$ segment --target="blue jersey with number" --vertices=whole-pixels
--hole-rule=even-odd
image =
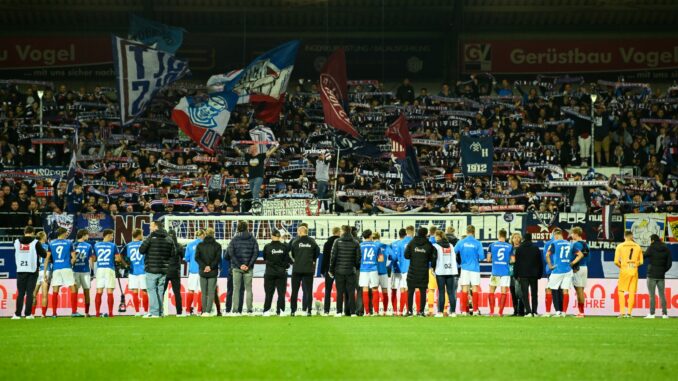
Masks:
[[[454,248],[454,252],[460,254],[461,260],[461,269],[467,271],[480,272],[480,266],[479,261],[484,258],[484,250],[480,241],[471,236],[468,236],[456,243]]]
[[[492,276],[510,276],[510,259],[513,250],[513,246],[506,242],[498,241],[490,244],[489,249],[491,253],[492,267]]]
[[[410,259],[405,258],[405,250],[408,244],[412,241],[413,237],[407,236],[399,241],[397,247],[397,253],[393,254],[397,256],[398,265],[400,270],[400,273],[404,274],[408,272],[410,263]]]
[[[573,254],[573,260],[575,255],[576,257],[576,253],[581,252],[583,256],[577,264],[581,267],[587,267],[588,263],[588,256],[589,250],[588,246],[585,241],[577,241],[572,243],[571,253]]]
[[[378,241],[373,242],[380,248],[377,255],[377,270],[379,275],[387,275],[387,264],[389,253],[391,250],[390,245],[387,245]]]
[[[189,273],[194,274],[199,274],[199,265],[195,259],[196,249],[198,244],[203,241],[200,239],[196,239],[186,245],[184,260],[189,264]]]
[[[366,272],[377,271],[377,265],[378,255],[380,248],[379,243],[371,241],[367,241],[360,244],[361,256],[361,261],[360,272]]]
[[[44,266],[45,258],[40,257],[39,260],[40,265],[39,270],[42,271],[44,270]],[[49,252],[49,245],[46,243],[41,243],[42,246],[45,251],[45,252]],[[48,265],[47,271],[52,271],[52,264],[51,261]]]
[[[118,250],[116,246],[113,242],[98,242],[94,245],[94,249],[97,261],[97,268],[104,268],[115,269],[115,255],[118,254]]]
[[[549,251],[552,255],[553,262],[552,263],[555,267],[552,271],[553,274],[562,274],[567,273],[571,271],[571,246],[569,242],[565,240],[561,239],[562,240],[554,240],[550,246]]]
[[[80,272],[89,273],[90,271],[89,261],[93,254],[93,249],[91,244],[87,242],[77,242],[75,245],[76,257],[76,261],[73,270],[76,272]]]
[[[551,245],[555,240],[556,239],[552,238],[550,240],[545,242],[544,245],[542,254],[542,258],[544,265],[544,274],[548,277],[551,273],[551,269],[550,269],[546,260],[547,253]],[[554,257],[555,256],[551,255],[551,263],[555,262],[554,261]]]
[[[68,240],[64,239],[57,239],[50,242],[49,246],[52,257],[53,265],[53,270],[67,269],[71,269],[71,262],[72,242]]]
[[[126,254],[130,261],[131,268],[130,270],[130,274],[135,275],[141,275],[145,274],[145,269],[144,256],[138,251],[143,241],[133,241],[128,243],[126,247]]]

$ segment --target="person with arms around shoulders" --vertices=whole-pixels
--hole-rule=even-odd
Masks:
[[[429,281],[429,270],[432,266],[435,271],[437,256],[437,252],[427,237],[428,230],[425,228],[420,228],[414,238],[407,246],[405,250],[405,258],[410,260],[410,264],[407,277],[408,291],[408,316],[413,316],[413,302],[415,289],[419,289],[420,295],[426,295],[426,291]],[[418,316],[425,316],[425,308],[426,300],[422,297],[419,302]]]
[[[41,231],[36,234],[36,238],[46,253],[45,257],[39,257],[39,261],[40,263],[38,273],[38,277],[33,295],[33,299],[34,301],[32,311],[32,315],[35,316],[37,305],[37,295],[39,291],[41,295],[41,317],[46,317],[48,302],[49,288],[52,270],[52,264],[50,260],[49,246],[47,243],[47,236],[45,232]]]
[[[197,245],[195,253],[195,259],[199,266],[200,284],[202,295],[202,305],[203,309],[201,317],[210,317],[212,312],[214,301],[217,279],[218,281],[219,267],[221,257],[222,247],[214,238],[214,229],[208,227],[204,232],[204,239]]]
[[[559,314],[557,311],[555,317],[563,317],[567,316],[567,310],[569,302],[569,290],[572,286],[573,274],[573,268],[581,259],[583,255],[580,251],[575,258],[572,258],[571,246],[569,242],[563,239],[563,232],[559,229],[555,229],[554,232],[555,239],[551,244],[548,250],[546,258],[548,265],[552,272],[549,278],[548,286],[553,292],[559,289],[563,291],[562,310]],[[551,262],[551,256],[554,256],[554,262]]]
[[[437,260],[435,270],[438,292],[438,306],[436,317],[443,317],[443,311],[445,303],[445,297],[446,293],[449,301],[449,306],[448,317],[456,317],[456,296],[458,267],[453,247],[448,240],[442,230],[437,230],[435,234],[436,241],[434,245],[437,252]]]
[[[668,246],[660,239],[658,235],[654,234],[650,237],[651,243],[643,258],[648,265],[647,272],[647,285],[650,297],[650,306],[649,313],[645,318],[650,319],[655,318],[655,310],[656,304],[655,289],[657,289],[661,303],[662,312],[664,320],[668,318],[667,309],[667,304],[665,292],[665,274],[672,266],[672,258]]]
[[[542,275],[544,266],[541,252],[537,246],[532,242],[530,233],[527,233],[515,253],[514,275],[519,281],[523,303],[525,307],[525,316],[536,317],[538,305],[538,282]]]
[[[27,319],[33,319],[32,311],[33,299],[33,292],[38,279],[39,262],[39,258],[47,258],[47,253],[39,242],[34,236],[34,231],[33,227],[29,226],[24,229],[24,236],[19,238],[14,241],[15,260],[17,271],[17,280],[16,278],[17,290],[16,308],[12,319],[20,319],[24,308],[24,296],[25,298],[25,307],[24,314]]]
[[[159,318],[163,316],[163,309],[162,302],[164,295],[165,280],[168,269],[171,256],[175,255],[176,248],[173,240],[164,229],[157,221],[150,222],[150,235],[144,240],[138,251],[144,256],[144,262],[146,277],[146,281],[149,297],[149,314],[144,316],[144,318]]]
[[[232,279],[234,287],[232,303],[234,311],[238,311],[236,307],[240,304],[240,289],[244,282],[247,312],[248,315],[253,312],[253,303],[252,284],[254,265],[259,253],[259,248],[258,243],[254,236],[248,230],[248,225],[247,221],[239,221],[237,225],[237,232],[233,239],[230,241],[225,254],[230,258],[232,273]],[[237,312],[231,312],[230,316],[238,316],[241,315]]]
[[[313,277],[316,265],[316,261],[319,256],[320,250],[314,239],[308,236],[308,226],[300,225],[297,231],[297,238],[290,244],[290,256],[293,260],[291,286],[291,315],[295,316],[297,308],[299,287],[302,287],[303,296],[302,303],[302,313],[300,316],[306,315],[311,317],[312,311],[312,299]]]
[[[271,235],[271,242],[265,245],[263,249],[263,254],[266,265],[264,280],[265,297],[264,310],[262,316],[266,317],[271,316],[270,310],[273,298],[274,292],[277,292],[278,298],[276,308],[276,315],[285,316],[285,298],[287,282],[287,271],[292,261],[291,261],[289,248],[285,243],[281,242],[281,234],[278,230],[274,230]],[[330,262],[328,257],[327,262]]]
[[[344,225],[342,228],[342,235],[337,239],[333,245],[331,253],[329,270],[328,274],[336,280],[336,290],[337,295],[336,302],[336,317],[344,316],[343,310],[347,311],[347,316],[350,316],[355,310],[355,295],[356,273],[360,267],[361,252],[359,243],[352,234],[350,226]],[[347,303],[349,308],[344,309],[344,296],[348,297]]]

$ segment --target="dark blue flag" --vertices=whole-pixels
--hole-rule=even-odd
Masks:
[[[468,136],[463,136],[460,143],[461,151],[462,172],[466,176],[492,176],[493,158],[493,141],[492,137],[484,137],[476,138]]]

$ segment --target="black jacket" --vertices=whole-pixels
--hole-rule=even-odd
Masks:
[[[647,275],[648,278],[659,279],[665,279],[665,273],[672,267],[672,258],[668,246],[662,242],[656,241],[650,245],[644,256],[644,261],[648,264]]]
[[[405,249],[405,258],[410,260],[410,266],[407,275],[407,283],[409,288],[427,288],[429,279],[429,270],[430,266],[435,269],[437,258],[437,251],[427,237],[415,236]]]
[[[355,274],[360,267],[361,256],[359,242],[350,234],[343,234],[340,238],[336,239],[332,247],[330,259],[329,272],[335,275],[350,275]]]
[[[544,270],[544,265],[541,251],[530,241],[524,241],[516,250],[514,268],[514,277],[535,278],[540,279]]]
[[[340,237],[336,236],[331,236],[325,243],[323,247],[323,259],[321,265],[321,273],[324,275],[329,271],[331,255],[332,248],[335,241]]]
[[[304,236],[298,238],[293,241],[290,247],[290,256],[293,261],[293,267],[292,272],[295,274],[313,274],[315,269],[314,264],[319,256],[320,251],[318,246],[314,239],[308,236]]]
[[[175,250],[172,256],[169,257],[167,276],[174,278],[179,278],[181,270],[181,266],[183,258],[183,254],[184,250],[178,242],[176,236],[173,232],[168,233],[168,235],[172,240],[175,246]]]
[[[145,255],[145,271],[148,273],[167,275],[169,263],[171,257],[176,255],[176,248],[173,240],[164,229],[160,228],[149,235],[143,242],[139,250],[141,254]]]
[[[287,270],[292,262],[288,245],[279,241],[272,241],[264,246],[263,253],[264,259],[266,262],[265,276],[287,276]]]
[[[221,260],[221,256],[222,246],[211,236],[206,236],[202,242],[197,245],[196,250],[195,259],[199,266],[199,275],[206,278],[216,278],[219,273],[219,267]],[[206,266],[210,267],[211,271],[206,273],[204,270]]]
[[[240,268],[240,266],[245,265],[251,269],[254,265],[259,253],[259,248],[257,240],[248,232],[242,232],[236,234],[234,238],[230,242],[228,246],[226,255],[230,258],[231,268],[236,269]]]

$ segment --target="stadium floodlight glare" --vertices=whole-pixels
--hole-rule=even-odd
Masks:
[[[592,142],[591,146],[592,148],[591,163],[591,168],[595,168],[595,103],[598,97],[598,95],[592,92],[591,97],[591,138]],[[602,151],[602,145],[601,148]]]
[[[40,137],[42,140],[43,136],[43,105],[42,100],[44,92],[43,90],[38,90],[37,92],[40,102],[39,123],[40,121]],[[43,165],[43,145],[41,141],[40,148],[40,156],[39,163],[42,168]]]

